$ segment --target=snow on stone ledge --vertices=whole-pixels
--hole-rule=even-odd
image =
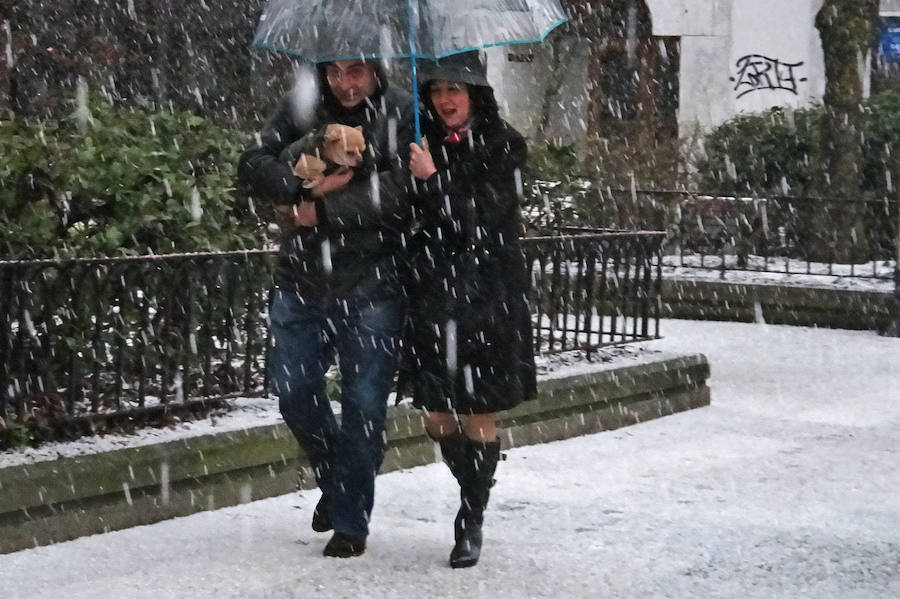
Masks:
[[[275,424],[282,422],[276,397],[258,398],[241,398],[228,401],[232,409],[216,411],[206,419],[182,422],[162,428],[143,428],[132,434],[111,434],[86,437],[71,441],[45,443],[38,447],[0,451],[0,468],[143,446]],[[562,378],[658,360],[669,353],[633,345],[605,347],[594,351],[589,361],[581,350],[549,355],[541,355],[536,358],[538,380]],[[395,405],[393,393],[387,405]],[[335,413],[339,413],[339,406],[334,405]]]

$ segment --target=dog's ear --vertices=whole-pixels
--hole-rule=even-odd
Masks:
[[[343,135],[342,136],[341,125],[337,124],[330,124],[326,127],[325,136],[325,141],[336,141],[342,139]]]
[[[364,149],[366,145],[364,134],[361,125],[353,128],[357,134],[351,142],[353,144],[360,150]]]

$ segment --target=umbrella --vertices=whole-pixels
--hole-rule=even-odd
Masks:
[[[289,53],[313,62],[328,62],[337,60],[409,58],[411,63],[413,91],[418,103],[416,58],[436,60],[455,54],[499,45],[541,42],[550,31],[567,20],[557,0],[269,0],[262,13],[252,47]],[[420,140],[419,119],[416,111],[416,140]]]

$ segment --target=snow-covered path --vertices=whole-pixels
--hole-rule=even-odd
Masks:
[[[760,325],[666,320],[661,329],[668,338],[652,343],[659,348],[707,354],[712,367],[712,406],[619,430],[535,447],[515,449],[501,465],[486,523],[483,561],[474,569],[454,571],[445,566],[451,542],[456,488],[441,464],[380,476],[369,548],[363,557],[350,560],[325,559],[319,554],[328,536],[314,534],[307,525],[317,493],[295,494],[0,557],[0,594],[6,599],[33,597],[95,598],[100,597],[195,598],[389,597],[792,598],[900,598],[900,341],[868,333]]]

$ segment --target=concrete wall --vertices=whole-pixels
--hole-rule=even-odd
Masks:
[[[825,85],[824,58],[818,33],[813,24],[823,0],[676,0],[648,0],[654,24],[654,35],[680,36],[682,40],[679,125],[682,135],[688,135],[697,130],[706,131],[738,114],[764,111],[775,106],[803,107],[822,100]]]
[[[646,0],[651,13],[654,35],[681,37],[679,129],[682,135],[708,130],[742,112],[759,112],[775,106],[802,107],[821,100],[824,93],[824,58],[814,20],[823,0]],[[584,135],[587,103],[585,94],[586,50],[583,42],[570,43],[566,48],[567,58],[560,74],[550,68],[549,43],[555,43],[555,33],[542,45],[495,48],[488,52],[489,77],[511,122],[528,136],[534,133],[543,95],[548,86],[558,93],[554,103],[560,108],[552,113],[550,136],[576,142]],[[533,54],[534,62],[508,62],[509,52]]]
[[[818,33],[814,26],[815,16],[822,4],[822,0],[795,0],[791,2],[780,0],[757,0],[752,3],[736,0],[732,13],[730,54],[733,112],[759,112],[774,106],[804,107],[823,98],[825,84],[824,57]]]
[[[502,115],[518,130],[527,137],[534,137],[538,127],[545,93],[549,89],[553,90],[549,126],[546,132],[547,138],[558,138],[568,142],[580,140],[586,133],[587,97],[585,87],[587,72],[587,43],[578,39],[556,40],[564,49],[565,57],[558,68],[554,68],[549,41],[541,45],[516,45],[490,48],[486,50],[489,80],[495,88]],[[510,54],[519,59],[530,58],[531,62],[519,62],[509,59]]]
[[[733,113],[729,102],[730,88],[727,75],[730,70],[730,31],[732,0],[648,0],[652,18],[654,35],[681,37],[681,62],[679,74],[680,91],[679,100],[679,127],[681,135],[690,135],[697,128],[706,129],[731,117]]]
[[[316,485],[308,464],[285,425],[279,424],[91,455],[52,460],[0,469],[0,553],[4,553],[260,499]],[[642,361],[598,363],[578,374],[543,377],[538,383],[538,398],[498,415],[503,448],[540,443],[618,428],[709,404],[709,366],[704,356],[660,353]],[[431,463],[437,459],[434,443],[426,437],[420,412],[400,405],[389,410],[386,431],[388,445],[381,472]]]
[[[896,321],[893,297],[889,292],[741,283],[722,281],[667,279],[663,281],[661,315],[666,318],[747,322],[763,321],[770,324],[885,331]]]

